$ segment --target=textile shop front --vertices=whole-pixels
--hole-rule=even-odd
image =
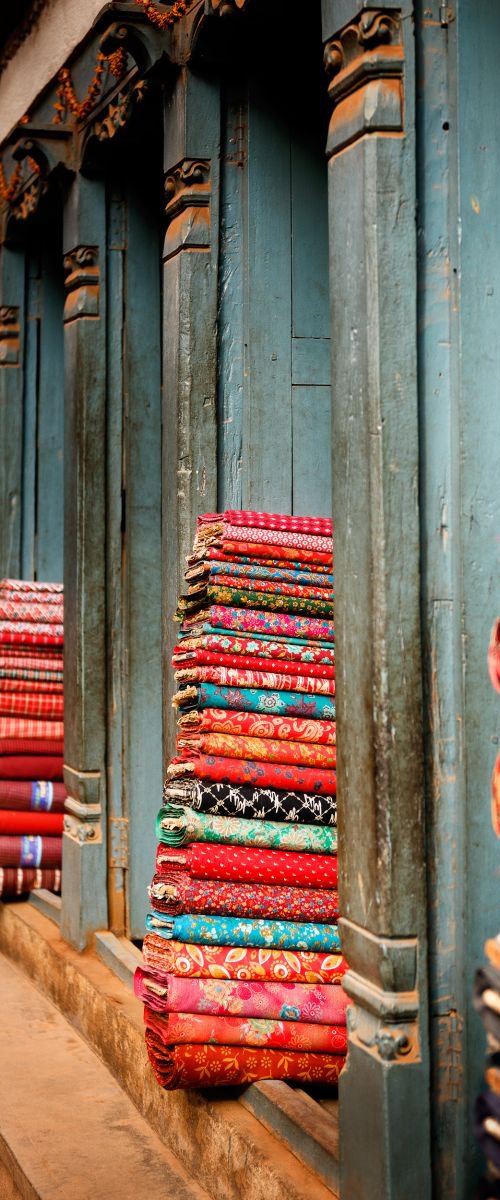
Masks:
[[[336,0],[296,8],[280,0],[204,0],[168,5],[35,2],[4,24],[0,100],[2,243],[0,289],[0,577],[64,583],[64,782],[67,791],[61,905],[32,896],[77,951],[93,944],[120,975],[143,937],[157,814],[175,735],[170,664],[175,638],[172,621],[199,514],[242,509],[334,519],[340,925],[351,1007],[349,1061],[340,1083],[340,1116],[334,1097],[251,1086],[242,1101],[336,1194],[338,1190],[337,1120],[340,1127],[340,1195],[467,1197],[479,1167],[470,1132],[470,1104],[482,1071],[481,1034],[471,1010],[472,977],[486,936],[496,931],[493,890],[497,851],[488,824],[488,792],[495,737],[484,661],[489,630],[498,607],[497,566],[498,492],[491,448],[497,436],[497,256],[494,39],[486,6],[389,3],[380,8]]]

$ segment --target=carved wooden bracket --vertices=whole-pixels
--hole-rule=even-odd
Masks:
[[[419,1035],[417,1021],[412,1021],[392,1025],[355,1006],[350,1006],[347,1011],[347,1027],[350,1044],[355,1044],[369,1054],[386,1062],[414,1063],[420,1060]]]
[[[242,11],[248,6],[248,0],[206,0],[205,6],[205,10],[208,15],[214,14],[222,16],[230,16]]]
[[[63,263],[65,274],[66,298],[64,308],[64,321],[67,322],[74,319],[84,317],[96,318],[99,314],[99,282],[98,249],[94,246],[78,246],[64,256]]]
[[[388,133],[399,134],[403,129],[403,80],[404,52],[400,10],[364,9],[356,20],[340,31],[338,35],[326,43],[324,54],[325,69],[329,77],[328,92],[334,106],[327,141],[327,153],[329,157],[366,134]]]
[[[0,306],[0,367],[10,367],[19,365],[20,357],[20,332],[19,309],[17,306]]]
[[[210,242],[210,164],[208,160],[184,159],[166,173],[164,186],[166,203],[165,212],[167,224],[164,247],[164,258],[170,257],[180,249],[208,249]]]
[[[133,111],[136,107],[141,104],[147,91],[148,84],[145,80],[141,79],[127,90],[120,91],[109,103],[104,113],[94,123],[91,130],[90,136],[95,136],[100,143],[110,140],[127,125]]]

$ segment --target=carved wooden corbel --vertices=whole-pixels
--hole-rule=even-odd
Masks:
[[[80,318],[96,318],[99,314],[99,279],[98,250],[96,246],[84,246],[80,245],[65,255],[63,261],[65,276],[66,296],[64,308],[64,322]]]
[[[205,10],[207,15],[231,16],[243,11],[248,6],[249,0],[205,0]]]
[[[329,78],[328,93],[334,107],[328,133],[327,152],[330,156],[367,134],[400,134],[403,130],[403,78],[404,52],[400,10],[364,9],[356,20],[345,27],[325,45],[324,57],[325,69]]]
[[[20,320],[19,307],[2,305],[0,309],[0,367],[10,367],[19,365],[20,357]]]
[[[210,164],[208,160],[184,159],[168,171],[165,177],[165,199],[166,231],[164,247],[164,258],[168,258],[182,248],[191,249],[207,249],[210,244]]]

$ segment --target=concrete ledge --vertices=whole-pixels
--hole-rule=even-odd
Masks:
[[[142,1008],[124,984],[102,963],[92,949],[79,954],[63,940],[53,922],[26,902],[0,906],[0,951],[17,963],[55,1004],[93,1047],[162,1141],[196,1178],[202,1160],[203,1186],[214,1200],[304,1200],[331,1200],[335,1193],[234,1096],[195,1092],[163,1092],[156,1084],[149,1065],[143,1039]]]

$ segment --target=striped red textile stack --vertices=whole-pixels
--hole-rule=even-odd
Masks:
[[[163,805],[157,820],[158,847],[143,949],[144,967],[137,970],[134,990],[145,1006],[146,1044],[156,1078],[164,1088],[241,1084],[264,1077],[334,1085],[345,1061],[347,997],[342,987],[345,964],[339,951],[337,878],[335,672],[332,523],[327,519],[251,512],[227,512],[200,517],[176,616],[181,628],[172,661],[179,689],[172,700],[179,713],[177,753],[168,766]]]
[[[60,890],[64,798],[63,771],[63,584],[32,582],[6,579],[0,582],[0,897],[5,898],[26,893],[36,888]]]

